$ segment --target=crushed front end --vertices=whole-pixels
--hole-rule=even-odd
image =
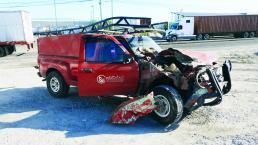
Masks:
[[[190,112],[202,106],[213,106],[221,103],[223,95],[227,94],[231,88],[231,80],[230,73],[232,69],[232,63],[227,59],[221,66],[217,62],[217,58],[213,55],[206,53],[194,51],[178,50],[171,48],[163,50],[153,41],[146,37],[130,37],[128,41],[131,45],[129,48],[135,53],[135,59],[139,65],[140,78],[136,95],[137,99],[130,100],[124,104],[120,106],[118,110],[112,115],[113,123],[129,124],[134,123],[137,118],[148,114],[152,112],[152,117],[154,113],[154,119],[163,124],[173,124],[178,122],[184,112]],[[146,98],[151,99],[152,103],[151,108],[147,112],[143,111],[139,112],[136,108],[146,107],[147,104],[143,103],[141,100]],[[158,119],[155,116],[155,112],[159,112]],[[153,93],[153,100],[148,94]],[[159,101],[158,96],[162,97],[162,101]],[[113,120],[119,118],[118,122]],[[163,116],[160,112],[165,112]],[[165,109],[171,107],[173,109]],[[173,101],[169,98],[175,99]],[[168,111],[172,114],[167,113]]]
[[[215,57],[201,52],[194,52],[187,51],[187,53],[170,48],[159,53],[152,62],[156,65],[159,70],[169,78],[172,79],[172,86],[176,88],[180,93],[184,102],[184,108],[189,111],[194,110],[201,106],[211,106],[219,104],[222,100],[222,96],[226,94],[230,91],[231,87],[231,81],[230,72],[232,69],[232,65],[230,61],[226,60],[223,65],[217,64]]]
[[[192,95],[188,98],[184,106],[187,110],[191,111],[196,109],[201,106],[213,106],[221,103],[222,99],[222,96],[226,94],[230,91],[231,87],[231,81],[230,72],[232,68],[231,62],[229,61],[225,61],[225,63],[221,66],[217,65],[217,64],[209,66],[210,65],[204,66],[200,66],[196,67],[196,70],[193,76],[194,78],[194,82],[192,82],[193,87],[192,91]]]

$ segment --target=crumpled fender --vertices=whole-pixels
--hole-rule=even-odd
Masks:
[[[198,62],[201,62],[207,64],[212,64],[212,63],[217,61],[218,59],[219,58],[215,55],[211,53],[205,52],[196,51],[188,50],[180,50],[181,53],[182,51],[182,53],[198,60]]]
[[[140,97],[134,98],[119,105],[117,109],[115,109],[111,118],[111,123],[118,124],[134,124],[136,120],[140,117],[145,116],[152,112],[156,107],[155,102],[153,97],[153,93],[151,93],[144,97]]]

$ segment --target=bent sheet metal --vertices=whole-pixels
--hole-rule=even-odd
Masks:
[[[111,123],[118,124],[134,124],[136,120],[140,117],[145,116],[152,112],[156,107],[155,102],[153,97],[153,93],[151,93],[143,97],[140,97],[134,98],[121,104],[114,112],[111,119]]]

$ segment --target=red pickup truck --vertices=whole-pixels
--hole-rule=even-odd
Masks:
[[[184,111],[191,111],[201,106],[210,106],[219,104],[222,100],[222,96],[230,91],[231,87],[230,71],[232,67],[230,61],[225,61],[224,65],[219,65],[209,56],[199,52],[179,51],[171,48],[163,51],[151,38],[144,36],[129,36],[123,35],[119,36],[96,34],[68,34],[70,35],[51,36],[38,39],[38,54],[39,76],[45,78],[48,90],[52,96],[61,98],[68,96],[69,86],[77,86],[79,91],[79,96],[110,96],[115,95],[138,96],[144,96],[152,92],[154,93],[154,98],[157,108],[153,111],[152,116],[159,122],[163,124],[169,124],[179,121]]]

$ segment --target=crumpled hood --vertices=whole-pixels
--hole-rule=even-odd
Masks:
[[[196,61],[198,62],[196,63],[206,64],[211,65],[212,63],[217,61],[218,59],[216,55],[211,53],[205,52],[196,51],[188,50],[181,50],[179,51],[186,55],[190,56],[192,58]]]

